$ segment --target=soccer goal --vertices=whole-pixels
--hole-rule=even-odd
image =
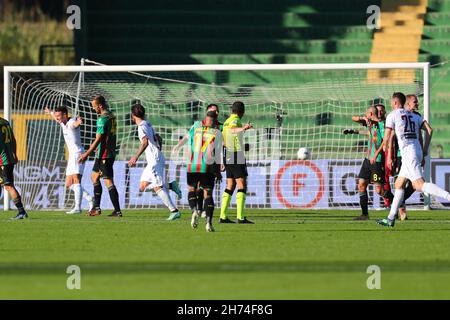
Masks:
[[[364,64],[282,64],[127,66],[107,66],[103,65],[10,67],[4,68],[4,118],[11,121],[17,141],[19,162],[15,169],[16,184],[28,209],[62,209],[71,205],[70,193],[65,192],[64,179],[67,153],[60,127],[42,112],[47,107],[67,106],[72,114],[83,117],[82,141],[86,149],[94,138],[97,116],[90,106],[91,97],[98,94],[104,95],[116,115],[118,127],[118,153],[115,164],[115,180],[120,196],[121,206],[126,209],[159,207],[160,201],[150,192],[139,193],[138,187],[140,175],[145,165],[143,157],[136,168],[127,167],[127,161],[135,154],[139,144],[136,128],[130,120],[130,107],[138,102],[144,105],[149,120],[163,139],[163,150],[166,157],[166,172],[168,180],[178,179],[186,196],[185,146],[174,153],[173,148],[186,133],[195,120],[202,119],[207,105],[211,103],[219,104],[219,120],[223,122],[229,116],[231,104],[238,99],[246,104],[246,113],[242,121],[250,121],[255,127],[245,133],[246,157],[249,171],[247,206],[253,208],[357,208],[359,204],[356,178],[362,161],[366,155],[367,137],[363,135],[343,135],[343,129],[357,129],[358,125],[351,121],[352,115],[363,115],[366,109],[376,102],[384,103],[389,113],[392,93],[396,91],[418,95],[423,116],[430,122],[429,63],[392,63]],[[85,189],[91,192],[90,174],[93,162],[91,157],[86,166],[82,182]],[[407,203],[422,207],[430,203],[427,196],[416,194]],[[382,205],[382,200],[373,189],[369,189],[370,204],[377,209]],[[301,147],[309,149],[311,156],[305,160],[297,159],[297,152]],[[105,192],[102,201],[106,209],[112,206]],[[426,179],[430,180],[430,159],[426,159]],[[181,207],[187,207],[187,199],[183,198],[177,204]],[[11,203],[5,194],[4,209],[8,209]],[[225,188],[225,181],[217,189],[217,195]]]

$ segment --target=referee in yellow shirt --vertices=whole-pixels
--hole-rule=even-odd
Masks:
[[[233,103],[231,110],[232,114],[223,124],[223,141],[225,156],[225,168],[227,180],[227,186],[222,196],[222,203],[219,223],[235,223],[227,217],[227,213],[234,190],[237,187],[236,203],[237,207],[237,223],[250,224],[254,223],[246,219],[244,212],[246,196],[247,178],[248,174],[244,152],[243,133],[253,127],[249,122],[243,125],[241,120],[245,112],[245,106],[243,102],[237,101]]]

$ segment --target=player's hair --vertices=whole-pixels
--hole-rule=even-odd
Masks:
[[[131,108],[131,111],[133,115],[141,119],[144,119],[145,117],[145,109],[141,104],[137,103],[138,104],[134,104]]]
[[[377,108],[375,106],[371,106],[366,110],[369,111],[374,114],[377,114],[378,112]]]
[[[206,115],[208,117],[210,117],[214,119],[217,119],[217,113],[213,111],[208,111]]]
[[[217,108],[217,112],[219,112],[219,106],[217,104],[211,103],[212,104],[208,104],[208,106],[206,108],[207,111],[214,106]]]
[[[406,101],[406,99],[405,95],[401,92],[394,92],[392,96],[392,98],[394,98],[398,100],[402,106],[404,106]]]
[[[53,112],[61,112],[62,114],[66,114],[66,115],[68,114],[68,110],[67,107],[63,106],[60,106],[54,109],[56,110]]]
[[[408,101],[412,98],[413,98],[413,97],[417,99],[418,98],[416,94],[407,94],[406,97],[407,102]]]
[[[93,99],[93,101],[95,101],[98,105],[102,105],[105,109],[109,107],[108,106],[106,102],[106,98],[105,100],[104,96],[100,95],[96,95]]]
[[[231,108],[232,113],[235,114],[244,113],[245,111],[245,107],[244,103],[240,101],[235,101],[237,102],[234,102]]]

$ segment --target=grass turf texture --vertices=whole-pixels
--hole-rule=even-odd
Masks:
[[[193,299],[450,299],[450,211],[410,212],[410,221],[398,222],[393,230],[375,225],[375,218],[386,216],[384,211],[371,212],[372,220],[363,222],[351,221],[358,211],[247,210],[249,218],[255,221],[255,225],[215,225],[216,233],[205,233],[203,218],[197,231],[190,228],[190,214],[185,210],[181,219],[173,222],[166,221],[166,211],[154,210],[150,211],[124,211],[124,218],[106,218],[106,211],[101,217],[88,217],[84,215],[69,216],[59,212],[31,212],[27,221],[10,221],[13,212],[0,214],[0,299]],[[66,268],[73,264],[81,266],[81,290],[68,290]],[[381,269],[381,290],[369,290],[366,286],[368,265],[378,265]]]

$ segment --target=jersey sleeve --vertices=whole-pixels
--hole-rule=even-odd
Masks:
[[[75,120],[72,118],[68,120],[67,125],[70,129],[73,129],[74,127]]]
[[[418,115],[418,119],[419,129],[423,129],[422,128],[425,122],[424,118],[419,114],[416,115]]]
[[[142,126],[138,126],[138,136],[141,141],[145,136],[146,136],[144,127]]]
[[[392,113],[389,113],[386,119],[385,129],[390,128],[390,129],[394,129],[395,124],[394,113],[395,112],[390,112]]]
[[[104,134],[105,132],[105,120],[102,116],[101,118],[97,119],[96,127],[97,126],[96,134]]]
[[[235,127],[240,127],[242,126],[239,120],[240,119],[234,119],[228,123],[228,127],[232,128]]]
[[[195,133],[195,131],[198,126],[198,121],[194,122],[194,123],[189,130],[188,135],[191,137],[193,137]]]

